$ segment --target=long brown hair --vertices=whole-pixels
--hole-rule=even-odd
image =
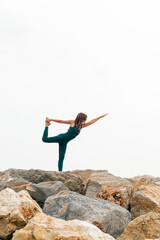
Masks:
[[[87,115],[83,113],[79,112],[81,113],[78,113],[77,117],[76,115],[75,123],[78,130],[78,135],[80,132],[82,122],[86,120],[87,119]]]

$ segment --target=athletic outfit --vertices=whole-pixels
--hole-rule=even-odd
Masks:
[[[60,134],[56,136],[52,137],[48,137],[48,127],[45,127],[42,139],[43,142],[47,142],[52,143],[54,142],[59,143],[59,156],[58,167],[59,171],[62,171],[63,166],[63,162],[65,155],[68,142],[73,139],[78,135],[78,130],[76,126],[76,124],[75,123],[74,127],[70,127],[68,130],[68,132]],[[81,127],[82,129],[82,124]]]

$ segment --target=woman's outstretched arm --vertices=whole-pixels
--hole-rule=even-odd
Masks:
[[[74,121],[72,120],[63,120],[53,119],[49,119],[49,121],[53,121],[59,123],[72,124],[70,123]]]
[[[96,118],[91,120],[91,121],[88,122],[83,124],[82,127],[83,128],[88,126],[96,122],[97,121],[101,118],[107,115],[109,113],[105,114]]]

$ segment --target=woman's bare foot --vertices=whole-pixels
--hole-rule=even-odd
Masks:
[[[46,128],[47,127],[52,124],[50,122],[50,121],[48,117],[46,117],[45,124]]]

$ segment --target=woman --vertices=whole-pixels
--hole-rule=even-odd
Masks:
[[[86,123],[87,117],[87,115],[83,113],[79,113],[76,118],[75,120],[59,120],[46,118],[45,125],[45,127],[42,139],[43,142],[51,143],[54,142],[59,143],[59,156],[58,167],[59,171],[62,171],[63,165],[63,161],[64,159],[67,146],[67,143],[71,140],[75,138],[80,133],[81,129],[90,125],[94,123],[101,118],[107,115],[108,113],[94,119]],[[52,121],[60,123],[70,124],[70,126],[68,130],[68,132],[60,134],[56,136],[50,137],[48,137],[48,127],[51,123],[50,122]]]

